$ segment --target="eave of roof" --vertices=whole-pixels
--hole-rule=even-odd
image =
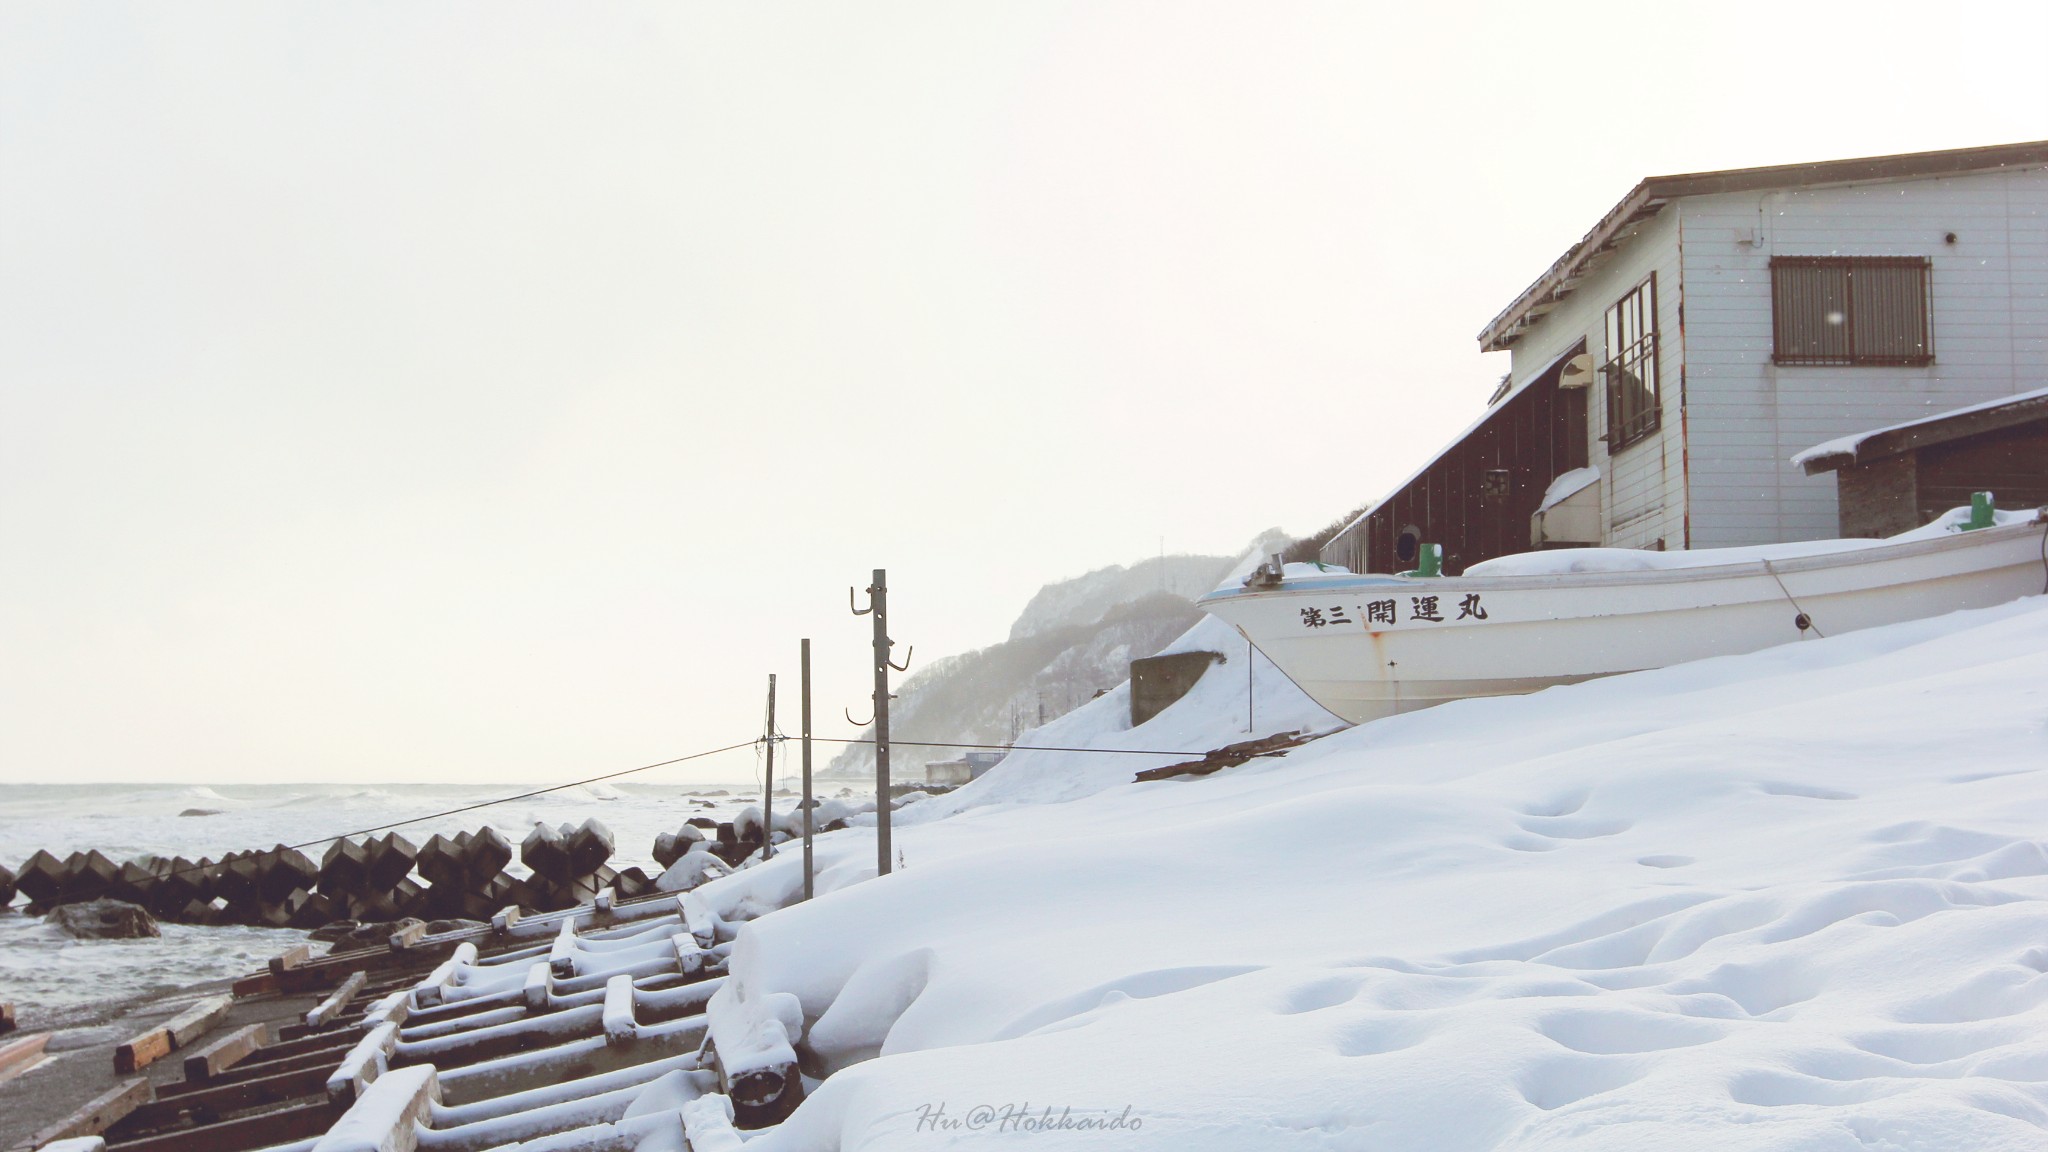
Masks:
[[[1640,182],[1588,232],[1482,330],[1478,337],[1483,351],[1503,351],[1575,288],[1591,264],[1619,244],[1627,227],[1658,213],[1669,201],[1688,196],[1949,175],[2048,165],[2048,140],[2023,143],[1765,167],[1649,177]]]
[[[2048,388],[2043,388],[1849,436],[1809,448],[1793,457],[1793,463],[1802,467],[1806,475],[1814,475],[1968,437],[2048,419]]]

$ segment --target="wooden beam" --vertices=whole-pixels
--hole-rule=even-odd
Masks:
[[[275,994],[282,990],[277,976],[266,971],[236,980],[231,989],[233,996],[238,999],[246,999]]]
[[[133,1073],[170,1054],[173,1048],[170,1034],[164,1027],[156,1027],[117,1046],[114,1051],[114,1067],[116,1072],[122,1074]]]
[[[269,961],[269,972],[275,976],[281,976],[286,972],[304,966],[311,958],[310,945],[302,943],[292,947]]]
[[[268,1041],[268,1026],[260,1023],[245,1026],[220,1037],[186,1058],[184,1064],[186,1082],[207,1082],[264,1046]]]
[[[29,1147],[38,1148],[61,1139],[98,1135],[149,1101],[151,1097],[150,1083],[145,1077],[125,1081],[90,1101],[77,1111],[40,1131],[29,1140]]]
[[[342,1114],[341,1110],[323,1100],[214,1124],[173,1131],[113,1145],[120,1152],[219,1152],[223,1150],[263,1148],[313,1137],[325,1132]]]
[[[313,1028],[322,1028],[338,1017],[369,980],[366,972],[358,971],[349,976],[344,983],[325,999],[306,1013],[305,1020],[306,1025]]]
[[[305,1053],[289,1057],[247,1060],[214,1073],[207,1079],[168,1083],[158,1087],[159,1099],[170,1099],[217,1087],[270,1078],[283,1074],[314,1068],[332,1069],[354,1045],[347,1045],[331,1051]]]
[[[198,1001],[163,1026],[170,1036],[174,1048],[183,1048],[210,1031],[224,1019],[232,1007],[232,996],[215,996]]]
[[[196,1001],[170,1020],[117,1046],[114,1051],[114,1067],[118,1074],[132,1073],[166,1056],[210,1030],[226,1016],[233,1004],[232,996],[215,996]]]
[[[40,1061],[47,1043],[51,1037],[51,1033],[36,1033],[17,1037],[0,1044],[0,1083],[9,1080],[33,1067]]]
[[[189,1114],[207,1123],[231,1112],[323,1095],[329,1072],[328,1065],[321,1066],[255,1079],[217,1084],[173,1096],[169,1095],[139,1108],[134,1123],[147,1127],[160,1127],[177,1121],[180,1116]]]
[[[389,950],[396,952],[405,951],[410,949],[427,935],[425,922],[417,922],[404,926],[389,936]]]
[[[10,1002],[0,1002],[0,1034],[5,1034],[13,1031],[18,1027],[15,1005]]]
[[[300,1040],[333,1032],[339,1027],[353,1026],[361,1023],[363,1016],[362,1011],[355,1011],[338,1017],[326,1025],[317,1027],[301,1023],[287,1024],[279,1027],[278,1034],[281,1040]]]

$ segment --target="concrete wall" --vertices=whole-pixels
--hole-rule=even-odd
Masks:
[[[1134,727],[1144,723],[1183,697],[1211,666],[1225,658],[1219,653],[1211,651],[1193,651],[1144,658],[1130,662],[1130,700],[1131,722]]]

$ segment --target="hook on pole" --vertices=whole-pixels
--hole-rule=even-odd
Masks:
[[[914,645],[906,647],[906,655],[904,663],[900,665],[891,660],[885,658],[885,662],[891,668],[899,672],[907,672],[914,650]]]
[[[849,598],[849,606],[853,614],[857,616],[867,615],[873,612],[872,596],[873,588],[869,589],[871,599],[870,606],[864,609],[857,607],[854,599],[855,593],[854,588],[850,585],[848,590]]]
[[[842,711],[848,723],[856,728],[865,728],[870,726],[874,723],[872,715],[869,721],[862,722],[854,720],[850,715],[850,711],[843,707]]]

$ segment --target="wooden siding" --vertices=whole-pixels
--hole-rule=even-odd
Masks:
[[[1809,477],[1788,463],[1792,454],[1824,440],[2048,385],[2048,169],[2035,169],[1872,184],[1687,198],[1674,206],[1681,236],[1692,547],[1710,547],[1828,537],[1840,531],[1835,482],[1826,474]],[[1770,258],[1774,255],[1927,256],[1932,260],[1933,363],[1924,367],[1779,366],[1772,363]]]
[[[1596,365],[1605,364],[1612,351],[1603,346],[1606,309],[1654,272],[1658,279],[1658,309],[1661,427],[1655,433],[1610,455],[1605,441],[1607,404],[1601,380],[1590,389],[1587,459],[1601,469],[1601,503],[1605,528],[1603,544],[1616,547],[1686,547],[1685,413],[1683,409],[1685,362],[1681,320],[1684,301],[1677,211],[1671,208],[1638,224],[1604,263],[1511,348],[1513,371],[1518,379],[1583,339]]]
[[[1501,404],[1498,409],[1358,523],[1331,541],[1322,552],[1323,559],[1357,571],[1396,571],[1414,566],[1397,558],[1395,540],[1406,527],[1417,528],[1421,541],[1443,545],[1445,573],[1454,575],[1483,560],[1530,550],[1529,522],[1552,478],[1585,464],[1587,390],[1557,388],[1557,366]],[[1491,469],[1508,473],[1507,492],[1495,495],[1484,493],[1484,475]]]

